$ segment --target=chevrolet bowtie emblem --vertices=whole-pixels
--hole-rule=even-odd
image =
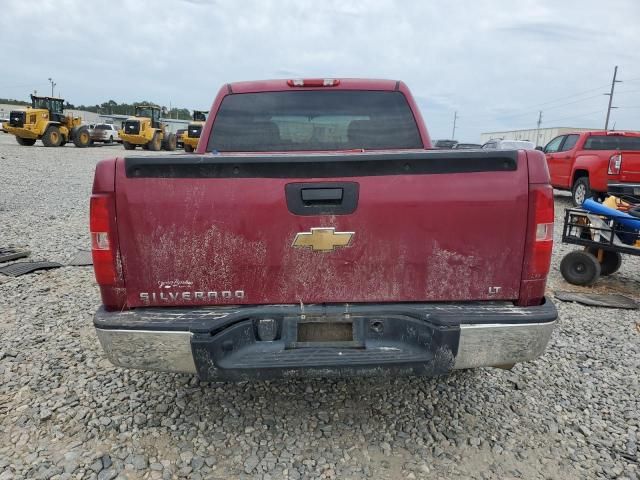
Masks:
[[[293,242],[292,246],[299,248],[311,248],[313,251],[328,252],[334,251],[337,247],[346,247],[350,245],[355,232],[335,232],[335,228],[311,228],[311,232],[303,232],[297,233]]]

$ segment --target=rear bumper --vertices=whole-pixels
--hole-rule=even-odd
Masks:
[[[635,197],[640,198],[640,183],[637,182],[633,183],[608,183],[608,193],[616,196],[629,197]]]
[[[444,374],[451,370],[488,366],[507,366],[537,358],[544,352],[557,319],[557,310],[547,298],[542,306],[521,307],[500,303],[440,304],[395,304],[323,306],[270,306],[237,308],[231,307],[187,309],[169,308],[141,309],[119,312],[98,311],[94,318],[97,335],[108,358],[115,366],[160,371],[194,373],[204,380],[243,380],[285,377],[398,375],[409,374],[430,376]],[[328,337],[320,340],[301,338],[302,324],[322,324],[319,332],[329,332]],[[347,323],[350,338],[331,339],[331,330],[337,325]]]

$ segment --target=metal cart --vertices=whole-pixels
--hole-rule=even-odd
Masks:
[[[623,225],[618,221],[618,217],[592,213],[580,208],[565,209],[564,223],[561,242],[583,246],[585,250],[576,250],[564,256],[560,265],[561,274],[567,282],[577,285],[591,285],[597,281],[601,275],[611,275],[620,268],[622,261],[622,254],[640,255],[640,232]]]

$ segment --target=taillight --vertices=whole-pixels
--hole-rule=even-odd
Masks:
[[[618,153],[611,156],[609,160],[608,169],[608,174],[611,175],[617,175],[620,173],[622,161],[622,155]]]
[[[530,240],[530,246],[528,258],[524,266],[526,279],[546,278],[550,268],[551,255],[553,243],[554,210],[553,193],[551,185],[530,185],[530,207],[533,211],[534,228],[532,228],[534,234]]]
[[[338,79],[327,78],[323,79],[292,79],[287,81],[288,87],[330,87],[339,86],[340,80]]]
[[[113,211],[113,203],[111,194],[93,194],[90,200],[90,226],[93,263],[96,280],[99,285],[115,285],[117,277],[116,272],[115,255],[113,247],[113,241],[111,229]]]
[[[529,207],[527,235],[520,293],[518,304],[525,306],[539,304],[544,297],[547,276],[549,272],[553,245],[554,208],[553,191],[551,186],[547,184],[530,184],[529,189]]]

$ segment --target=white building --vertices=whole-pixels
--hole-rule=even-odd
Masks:
[[[534,142],[538,146],[544,146],[552,139],[558,136],[573,132],[599,130],[598,128],[585,128],[563,127],[549,127],[551,128],[529,129],[481,133],[481,143],[483,144],[492,139],[517,140],[526,140]]]

